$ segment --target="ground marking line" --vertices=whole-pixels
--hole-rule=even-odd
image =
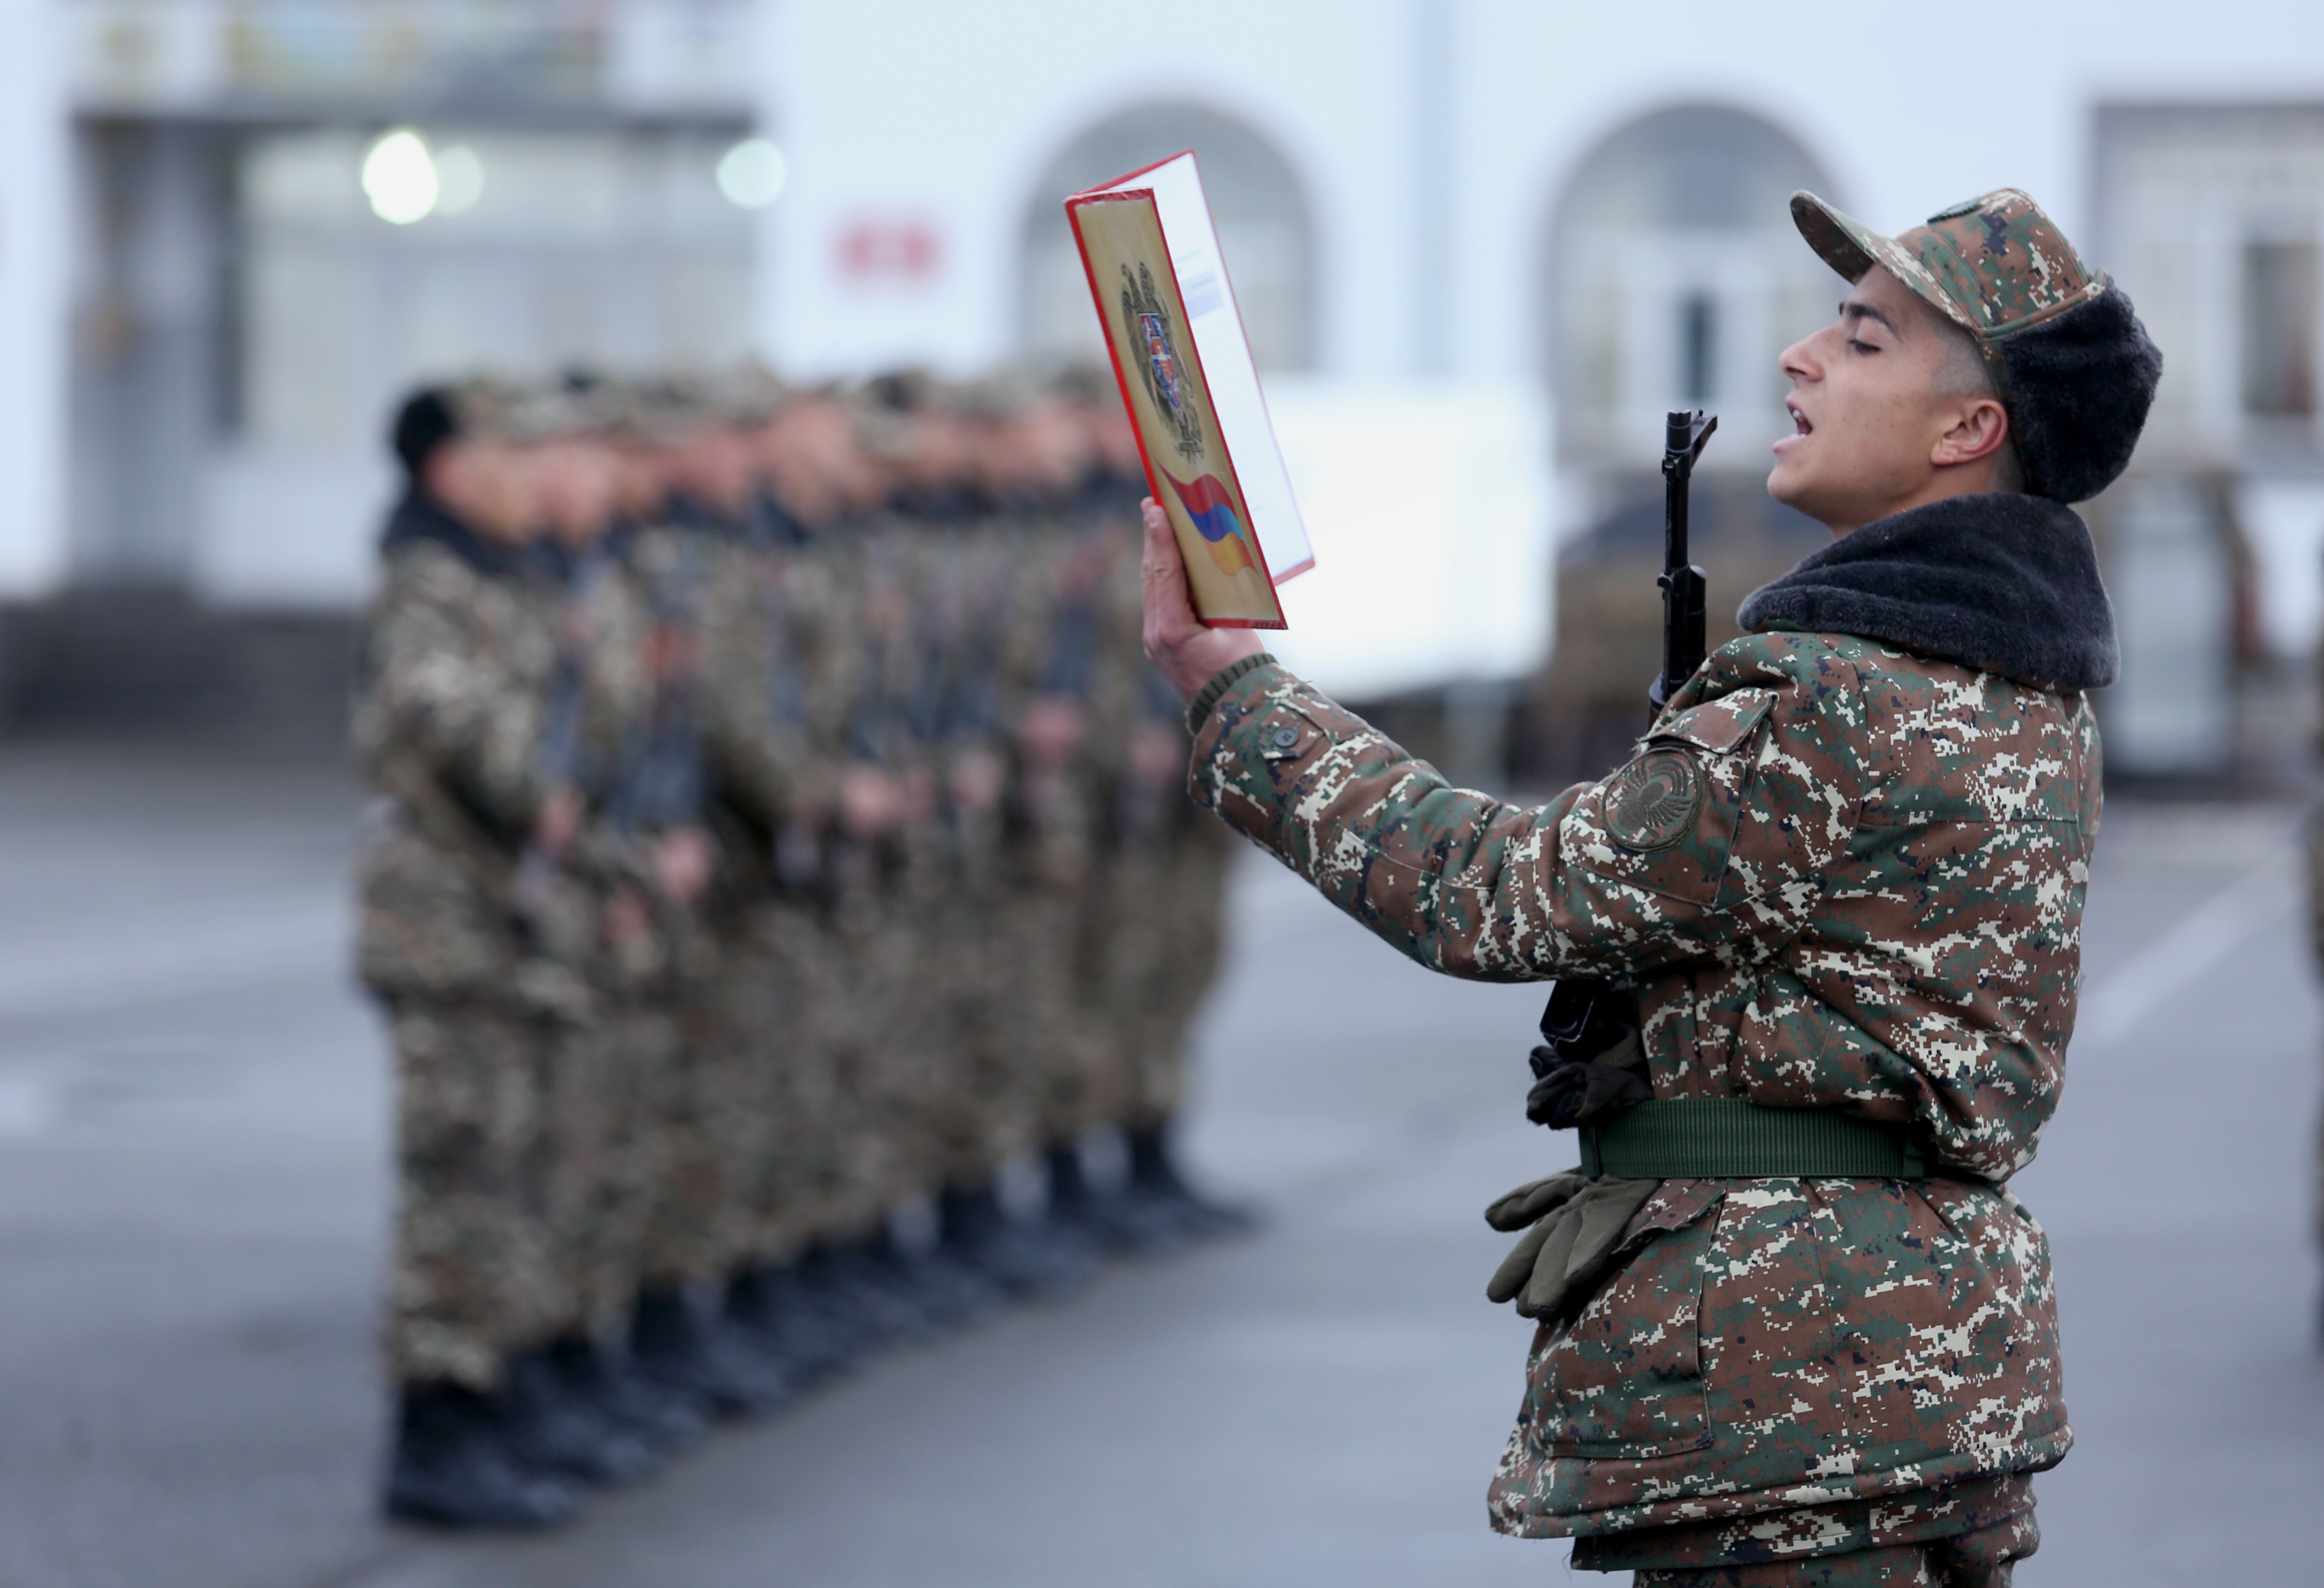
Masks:
[[[2205,974],[2250,934],[2292,903],[2285,863],[2280,856],[2268,859],[2213,895],[2083,994],[2075,1036],[2080,1044],[2109,1044],[2124,1037],[2163,1002]]]

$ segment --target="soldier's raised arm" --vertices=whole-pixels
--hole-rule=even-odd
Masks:
[[[1797,933],[1819,897],[1826,867],[1847,842],[1873,771],[1835,731],[1834,697],[1860,694],[1855,669],[1827,644],[1801,639],[1731,658],[1675,697],[1634,760],[1604,780],[1568,789],[1543,808],[1514,806],[1451,785],[1434,770],[1270,660],[1230,681],[1196,725],[1191,792],[1399,951],[1435,971],[1487,981],[1522,981],[1579,974],[1631,975],[1695,959],[1748,958]]]

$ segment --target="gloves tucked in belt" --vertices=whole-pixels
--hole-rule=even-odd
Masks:
[[[1575,1170],[1527,1184],[1501,1197],[1486,1210],[1486,1221],[1498,1231],[1526,1231],[1488,1283],[1488,1297],[1498,1304],[1515,1299],[1519,1316],[1546,1320],[1581,1310],[1601,1277],[1632,1216],[1661,1184],[1658,1179],[1589,1179]]]
[[[1486,1219],[1496,1230],[1526,1232],[1488,1284],[1488,1297],[1498,1303],[1515,1299],[1519,1315],[1540,1320],[1579,1313],[1609,1264],[1630,1218],[1661,1183],[1655,1179],[1588,1178],[1577,1169],[1535,1182],[1503,1196],[1487,1210]],[[1628,994],[1597,980],[1565,978],[1555,985],[1540,1022],[1545,1043],[1531,1049],[1530,1065],[1536,1081],[1527,1095],[1526,1117],[1536,1123],[1560,1130],[1597,1123],[1653,1096],[1634,1005]]]
[[[1645,1060],[1638,1033],[1632,1028],[1617,1044],[1585,1061],[1563,1057],[1549,1045],[1533,1048],[1529,1060],[1536,1080],[1526,1098],[1526,1116],[1532,1122],[1558,1130],[1591,1123],[1631,1104],[1650,1100],[1653,1093],[1645,1075]]]

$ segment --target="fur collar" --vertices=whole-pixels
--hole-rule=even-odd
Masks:
[[[1941,500],[1871,522],[1803,559],[1794,570],[1748,596],[1738,614],[1742,629],[1838,632],[1891,642],[1930,656],[2069,693],[2113,684],[2120,663],[2111,610],[2087,526],[2063,503],[2024,494],[1981,494]]]

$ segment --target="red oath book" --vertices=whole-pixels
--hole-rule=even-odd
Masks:
[[[1139,439],[1153,495],[1170,518],[1184,557],[1196,614],[1208,626],[1286,627],[1275,586],[1313,567],[1314,559],[1268,415],[1192,151],[1066,198],[1065,203],[1124,401]]]

